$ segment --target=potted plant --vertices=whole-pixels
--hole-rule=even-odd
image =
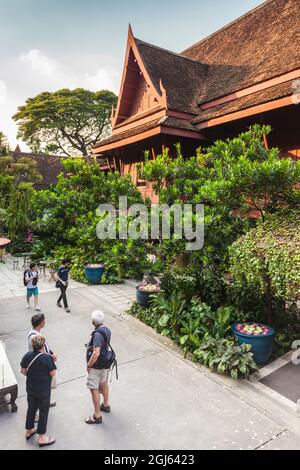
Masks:
[[[151,295],[155,294],[160,292],[160,288],[159,284],[142,284],[142,285],[136,287],[136,299],[138,304],[146,308],[149,307],[151,299]]]
[[[104,265],[100,264],[89,264],[83,269],[85,270],[85,274],[87,279],[90,284],[97,285],[101,284],[101,280],[105,269]]]
[[[244,323],[236,323],[232,326],[232,330],[238,340],[240,345],[245,344],[250,344],[252,347],[253,357],[255,361],[258,365],[262,365],[266,363],[270,358],[273,352],[275,332],[274,329],[266,325],[259,323],[246,322]]]

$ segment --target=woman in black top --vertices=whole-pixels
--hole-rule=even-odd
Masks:
[[[61,294],[57,302],[57,306],[62,309],[61,301],[63,301],[64,305],[64,307],[67,313],[70,313],[66,292],[68,287],[69,280],[70,262],[67,258],[62,261],[62,265],[59,268],[56,275],[57,280],[56,285],[56,287],[60,289]]]
[[[50,403],[51,387],[51,381],[56,373],[56,367],[52,358],[49,354],[45,353],[45,337],[38,335],[32,339],[33,352],[28,352],[23,358],[21,362],[21,373],[27,377],[26,386],[27,393],[28,407],[26,422],[26,439],[29,440],[35,433],[39,434],[39,446],[43,447],[51,445],[55,443],[55,438],[51,438],[46,435],[47,426]],[[38,428],[34,429],[35,415],[39,409],[39,415]]]

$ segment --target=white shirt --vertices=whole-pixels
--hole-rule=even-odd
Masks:
[[[38,276],[38,272],[36,271],[30,271],[26,273],[25,279],[27,283],[26,285],[27,289],[33,289],[37,287],[38,286],[33,284],[33,280],[37,278]]]

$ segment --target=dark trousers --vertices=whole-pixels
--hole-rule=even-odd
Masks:
[[[50,403],[50,394],[43,396],[38,396],[28,393],[27,398],[28,404],[28,408],[26,422],[26,430],[30,430],[34,429],[35,421],[35,417],[38,410],[39,410],[39,418],[37,432],[40,436],[46,434],[47,428],[48,418]]]
[[[61,294],[58,300],[58,304],[59,303],[63,300],[64,306],[66,308],[68,308],[68,302],[66,294],[67,286],[60,284],[59,289],[60,287]]]

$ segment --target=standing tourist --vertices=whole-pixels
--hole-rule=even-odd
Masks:
[[[45,352],[45,338],[40,335],[34,337],[32,341],[33,351],[26,354],[21,361],[21,373],[27,378],[26,382],[26,386],[28,406],[26,421],[26,439],[30,440],[35,434],[39,434],[38,443],[41,448],[55,444],[56,439],[46,436],[51,392],[51,382],[56,373],[56,367],[52,357]],[[38,427],[35,429],[34,424],[37,411],[39,411]]]
[[[32,328],[29,332],[28,335],[28,348],[29,352],[33,352],[33,346],[32,342],[33,338],[39,335],[41,335],[41,331],[45,328],[46,322],[45,317],[43,313],[39,313],[35,315],[34,315],[31,320]],[[45,351],[48,354],[53,358],[54,363],[58,362],[57,361],[57,355],[53,352],[49,346],[49,345],[46,340],[44,345]],[[51,408],[56,406],[56,402],[53,401],[49,403]]]
[[[70,313],[70,309],[69,309],[67,297],[66,293],[69,283],[70,262],[67,258],[62,261],[62,265],[59,268],[56,275],[57,280],[56,285],[56,287],[60,289],[61,294],[57,302],[57,306],[62,309],[61,301],[63,301],[66,312]]]
[[[95,311],[92,315],[92,321],[94,328],[89,344],[87,346],[87,370],[88,374],[87,381],[87,386],[90,390],[94,407],[94,415],[91,417],[86,419],[86,424],[102,424],[102,412],[109,413],[110,411],[109,398],[109,388],[108,381],[110,369],[115,357],[114,353],[111,349],[110,343],[111,337],[111,330],[106,326],[104,326],[104,313],[101,311]],[[102,405],[100,403],[100,395],[103,395],[104,401]]]
[[[30,309],[30,300],[32,296],[34,297],[34,301],[35,311],[41,311],[41,310],[38,304],[39,296],[39,291],[37,285],[38,285],[39,277],[37,266],[34,262],[30,264],[30,269],[26,270],[24,273],[24,284],[26,287],[27,291],[26,295],[27,305],[27,309]]]

